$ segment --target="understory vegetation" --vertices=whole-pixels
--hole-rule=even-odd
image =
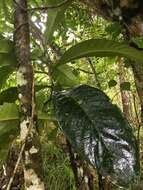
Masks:
[[[128,11],[134,11],[133,1],[120,1],[116,3],[112,1],[106,1],[102,7],[103,1],[95,3],[94,8],[91,1],[53,0],[12,0],[0,0],[0,7],[0,169],[0,189],[11,190],[115,190],[123,189],[134,190],[143,190],[143,73],[143,32],[138,33],[139,26],[136,26],[136,34],[133,34],[133,21],[127,21],[126,11],[132,15],[133,19],[137,18],[136,25],[139,21],[140,11],[139,6],[143,6],[140,0],[136,2],[136,13],[132,14]]]

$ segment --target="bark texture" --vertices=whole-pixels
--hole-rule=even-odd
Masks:
[[[27,0],[18,0],[14,2],[14,19],[15,29],[14,38],[16,54],[18,64],[17,77],[18,94],[20,105],[20,136],[22,143],[25,147],[23,154],[24,171],[25,189],[28,190],[32,189],[39,190],[43,190],[45,189],[43,181],[43,174],[42,165],[41,150],[39,137],[36,128],[36,120],[35,107],[34,84],[34,79],[33,68],[30,62],[30,46],[29,48],[30,40],[28,19],[27,6]]]
[[[129,109],[130,111],[129,104],[129,93],[127,91],[123,90],[121,86],[122,86],[122,85],[125,81],[125,76],[124,65],[123,61],[125,61],[121,58],[118,58],[118,62],[119,76],[119,80],[120,88],[121,96],[122,104],[123,112],[128,120],[129,122],[130,120],[130,114]]]

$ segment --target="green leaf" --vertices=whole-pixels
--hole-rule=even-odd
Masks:
[[[37,93],[39,91],[45,89],[46,89],[50,86],[46,85],[35,85],[35,89]]]
[[[10,75],[11,74],[13,73],[14,69],[14,67],[9,65],[4,66],[0,67],[0,89],[3,87],[6,81]]]
[[[16,58],[14,52],[11,52],[7,53],[0,53],[0,67],[9,65],[10,66],[16,66]]]
[[[5,102],[11,103],[16,101],[18,97],[17,88],[18,87],[11,87],[5,90],[0,93],[0,105],[1,105]]]
[[[14,50],[14,46],[12,41],[8,40],[3,38],[4,39],[0,39],[0,53],[7,53],[13,50]]]
[[[141,48],[142,50],[143,46],[143,37],[135,37],[131,39],[131,43],[132,42],[138,46],[138,48]]]
[[[40,120],[44,120],[55,121],[56,119],[52,116],[47,113],[43,112],[40,110],[38,110],[38,119]]]
[[[90,39],[77,44],[73,46],[64,53],[64,54],[59,61],[57,65],[61,65],[83,57],[89,57],[95,56],[100,57],[119,56],[124,57],[135,60],[139,62],[143,62],[143,53],[134,48],[133,48],[128,45],[127,44],[113,41],[104,39]]]
[[[108,83],[108,85],[110,88],[116,86],[117,84],[118,83],[114,80],[110,80]]]
[[[120,85],[121,89],[121,90],[125,90],[130,91],[131,90],[131,86],[130,82],[124,82]]]
[[[0,106],[0,160],[3,160],[8,151],[8,149],[10,144],[13,140],[17,136],[19,131],[18,129],[19,121],[19,117],[18,108],[16,104],[10,103],[4,103],[4,104]]]
[[[57,127],[53,129],[52,129],[48,135],[48,140],[50,141],[52,141],[56,140],[57,134],[58,132],[58,128]]]
[[[13,103],[4,103],[4,104],[0,106],[0,122],[3,121],[15,120],[19,120],[19,114],[17,105]]]
[[[2,91],[0,94],[0,105],[1,105],[5,102],[11,103],[15,102],[18,98],[18,96],[17,87],[11,87],[7,89]],[[47,85],[36,85],[35,88],[36,92],[37,92],[48,87]]]
[[[73,71],[71,67],[67,65],[62,65],[58,67],[53,67],[53,77],[57,83],[63,86],[68,87],[74,86],[78,84],[78,80]]]
[[[14,121],[8,121],[0,122],[0,161],[2,161],[6,158],[10,145],[12,142],[16,137],[19,133],[19,122],[17,121],[12,120]]]
[[[128,68],[131,67],[132,63],[133,62],[127,59],[124,59],[124,67]]]
[[[55,92],[54,99],[55,110],[57,119],[63,131],[77,152],[91,164],[97,168],[98,172],[104,176],[111,176],[110,180],[115,180],[120,185],[125,186],[130,184],[139,172],[139,165],[138,146],[132,129],[128,122],[121,112],[118,107],[112,104],[109,99],[101,90],[85,85],[80,85],[72,90],[64,92]]]
[[[112,38],[115,39],[121,34],[122,30],[121,25],[120,24],[116,22],[117,23],[113,23],[111,24],[107,27],[106,27],[105,31],[111,36],[112,34]]]
[[[46,26],[47,25],[45,33],[45,45],[46,45],[52,41],[53,33],[57,28],[59,24],[64,17],[64,14],[68,6],[70,5],[71,1],[72,0],[67,1],[63,0],[58,1],[54,0],[55,1],[49,1],[48,5],[52,6],[53,5],[58,7],[56,8],[52,8],[48,10],[48,18],[47,22]]]
[[[14,50],[13,51],[13,47],[12,50],[9,52],[8,53],[0,53],[0,89],[4,86],[6,81],[11,74],[12,74],[15,69],[16,71],[16,65],[17,63]],[[3,50],[0,51],[3,52],[4,52],[4,50],[5,48],[5,52],[7,51],[10,51],[5,47]]]

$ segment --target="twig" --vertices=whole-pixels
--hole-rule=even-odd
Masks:
[[[141,125],[140,121],[137,110],[136,103],[135,96],[133,93],[133,101],[134,109],[137,121],[138,125],[138,133],[137,134],[138,146],[140,146],[140,131]]]
[[[7,189],[5,190],[10,190],[12,184],[16,173],[17,171],[17,169],[19,165],[22,158],[22,154],[23,154],[27,139],[30,132],[33,126],[33,121],[35,110],[34,99],[32,95],[32,112],[30,122],[28,131],[26,136],[21,147],[21,148],[17,161],[12,175],[7,186]],[[32,93],[33,95],[33,91],[32,89]]]
[[[95,73],[87,71],[83,69],[77,68],[77,70],[81,71],[88,74],[92,74],[93,75]]]
[[[112,97],[111,102],[113,102],[115,97],[118,95],[119,95],[120,92],[116,92],[114,96]]]
[[[25,12],[28,10],[26,9],[22,6],[15,0],[13,0],[15,5],[16,5],[22,10]]]
[[[98,88],[101,89],[101,86],[99,81],[97,75],[95,68],[92,63],[91,59],[89,58],[87,58],[87,60],[89,64],[94,75],[95,81],[97,85]]]
[[[37,71],[36,69],[35,73],[44,74],[48,75],[50,73],[43,71]]]
[[[24,142],[21,148],[18,159],[17,160],[13,173],[11,177],[7,186],[6,190],[10,190],[12,184],[16,173],[17,171],[17,169],[19,165],[22,158],[22,156],[25,146],[25,142]]]

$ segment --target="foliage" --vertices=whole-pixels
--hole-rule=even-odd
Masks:
[[[143,37],[135,37],[137,38],[132,38],[131,41],[132,42],[137,45],[138,48],[142,49],[143,47]]]
[[[122,90],[126,90],[130,91],[131,89],[131,84],[129,82],[125,82],[121,84],[121,88]]]
[[[100,88],[109,95],[113,102],[122,107],[120,97],[120,90],[128,91],[131,102],[130,105],[130,112],[136,133],[138,129],[138,123],[136,118],[140,116],[139,103],[136,93],[135,83],[133,77],[130,67],[125,69],[125,81],[119,85],[117,62],[115,56],[122,56],[132,60],[136,60],[142,63],[143,57],[142,52],[130,47],[122,38],[122,27],[117,23],[110,23],[97,16],[91,16],[87,10],[76,2],[60,0],[44,0],[32,0],[28,2],[29,6],[29,16],[34,25],[34,34],[32,28],[33,25],[29,22],[31,30],[31,61],[35,71],[36,95],[38,119],[38,124],[42,130],[47,121],[56,121],[53,117],[53,106],[51,102],[54,88],[63,89],[70,88],[70,91],[57,95],[56,104],[59,105],[54,112],[58,112],[58,117],[63,119],[61,126],[63,128],[70,127],[65,133],[81,154],[95,166],[95,164],[102,175],[111,174],[111,180],[116,179],[124,184],[130,182],[133,174],[125,176],[127,172],[120,169],[116,170],[113,167],[115,161],[112,160],[113,152],[118,161],[124,158],[127,167],[128,157],[123,154],[123,150],[127,152],[135,159],[136,142],[130,126],[117,107],[111,104],[106,95],[101,91],[94,89],[95,93],[101,93],[100,99],[92,97],[92,93],[88,93],[87,87],[83,86],[87,91],[83,93],[79,90],[82,86],[77,88],[72,88],[78,84],[87,84],[97,88],[100,83]],[[17,65],[13,41],[13,21],[12,16],[13,12],[11,0],[6,1],[2,0],[0,4],[0,91],[0,158],[2,161],[8,150],[10,144],[19,133],[18,93],[17,92],[15,72]],[[55,146],[54,142],[47,142],[42,140],[44,157],[44,165],[46,176],[46,181],[51,190],[56,189],[63,190],[67,188],[70,179],[74,187],[73,175],[69,167],[69,158],[59,147]],[[91,146],[94,141],[98,144],[95,150],[99,157],[95,158],[93,163],[83,148],[84,143],[75,144],[78,135],[84,136],[87,131]],[[113,117],[114,123],[111,118],[110,126],[113,133],[109,134],[106,125],[107,121],[101,118],[104,116]],[[138,46],[138,48],[142,49],[142,37],[140,38],[133,38],[131,42]],[[34,8],[48,6],[50,7],[45,11],[34,11]],[[49,141],[57,133],[57,129],[47,137]],[[72,113],[71,117],[64,115],[60,109],[66,112],[69,108],[69,113]],[[77,95],[78,101],[73,98],[77,89]],[[88,97],[86,104],[83,102],[84,96]],[[74,134],[72,130],[73,123],[68,120],[80,125],[74,125]],[[89,64],[88,59],[83,57],[91,57],[91,65]],[[110,165],[108,161],[104,162],[106,158],[114,163]],[[96,105],[94,114],[92,111],[94,103]],[[109,143],[108,140],[114,142],[116,149],[113,148],[113,143]],[[131,163],[128,171],[130,172],[133,163]],[[104,105],[109,105],[110,111],[106,107],[106,110]],[[127,59],[129,65],[131,65],[131,61]],[[85,106],[87,109],[87,116],[85,113]],[[120,145],[122,152],[118,152]],[[116,122],[118,117],[121,122]],[[73,135],[69,134],[70,129]],[[59,184],[62,176],[62,183]],[[97,114],[97,110],[102,112]],[[132,95],[136,96],[134,100]],[[107,134],[107,143],[105,136]],[[89,91],[93,88],[89,87]],[[92,152],[90,148],[87,150]],[[90,124],[93,127],[89,128]],[[109,154],[106,153],[109,149]],[[53,6],[56,8],[49,8]]]
[[[76,46],[71,47],[68,51],[66,51],[60,60],[58,64],[64,64],[66,63],[82,57],[96,56],[98,57],[117,56],[125,57],[141,62],[143,61],[143,57],[142,52],[135,50],[137,49],[132,48],[126,44],[125,43],[121,43],[104,39],[91,39],[86,41],[85,41],[75,45]]]
[[[117,82],[116,81],[112,79],[112,81],[111,79],[108,83],[109,87],[113,87],[117,85]]]
[[[75,190],[74,181],[74,177],[70,167],[70,163],[68,155],[59,147],[55,145],[56,144],[52,141],[46,142],[46,144],[44,140],[43,149],[43,155],[45,176],[45,180],[49,190]]]
[[[55,79],[56,83],[62,86],[68,87],[72,86],[71,87],[78,84],[78,80],[73,71],[71,67],[67,65],[62,65],[58,67],[55,67],[53,70],[53,78]]]
[[[50,1],[48,0],[48,5],[53,6],[57,6],[57,8],[51,9],[49,10],[48,15],[48,19],[46,25],[47,25],[46,29],[47,28],[45,32],[45,45],[49,43],[51,43],[51,42],[53,35],[54,32],[63,18],[64,17],[64,13],[67,8],[71,2],[71,0],[70,1],[66,1],[66,2],[63,0],[58,1],[54,0],[55,1]]]

